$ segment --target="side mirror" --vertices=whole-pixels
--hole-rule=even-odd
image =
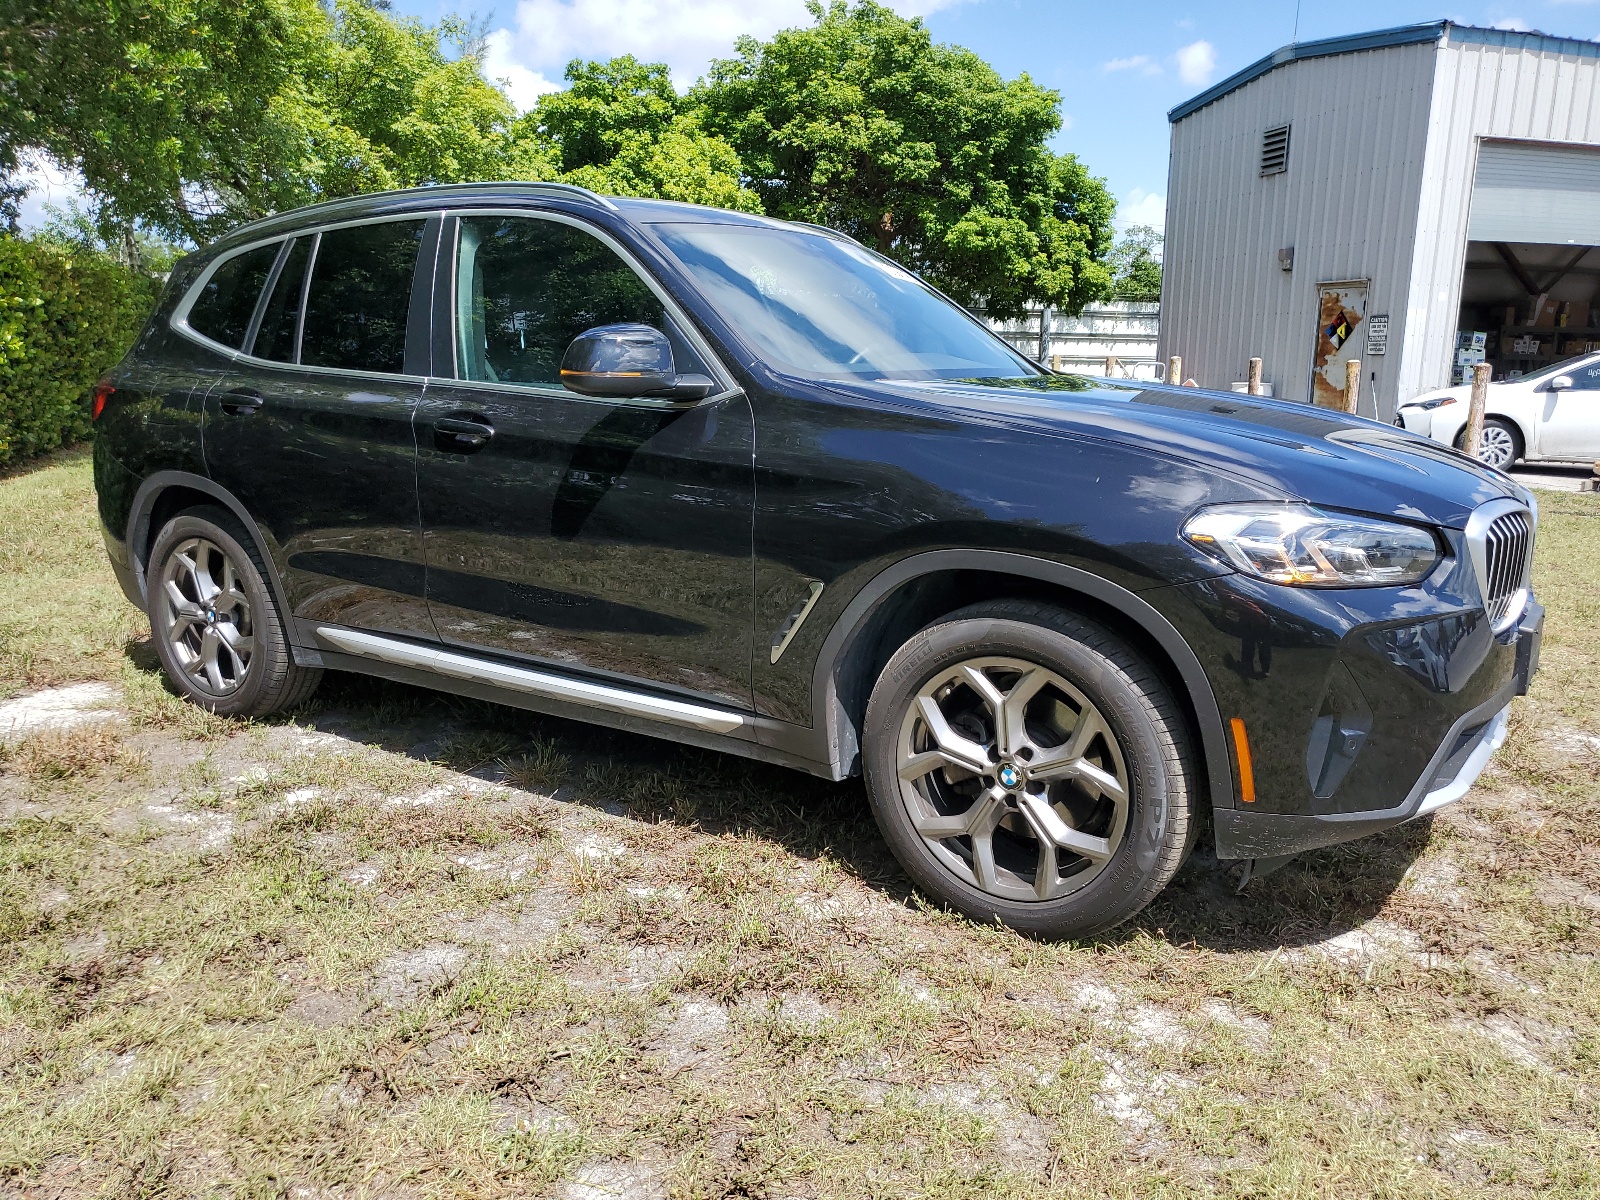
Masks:
[[[1567,375],[1559,375],[1550,380],[1548,386],[1548,390],[1555,391],[1567,390],[1573,388],[1574,382],[1571,376]]]
[[[647,397],[683,401],[698,400],[709,394],[715,385],[711,379],[702,375],[677,375],[670,344],[664,333],[648,325],[623,323],[596,327],[585,331],[571,342],[561,362],[560,377],[564,387],[582,395],[613,398],[636,398]]]

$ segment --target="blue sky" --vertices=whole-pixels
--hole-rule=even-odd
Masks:
[[[1161,0],[1085,3],[1074,0],[889,0],[898,11],[923,16],[936,39],[972,48],[1009,78],[1024,72],[1062,93],[1065,124],[1055,148],[1077,153],[1095,173],[1105,176],[1119,201],[1119,224],[1162,222],[1168,153],[1167,109],[1294,38],[1305,40],[1446,18],[1469,24],[1537,29],[1560,35],[1600,39],[1600,0],[1500,0],[1443,7],[1409,0],[1302,0],[1297,14],[1296,0],[1216,0],[1208,5]],[[491,34],[488,68],[521,107],[560,83],[565,62],[574,57],[602,58],[625,52],[670,65],[681,87],[694,81],[712,57],[729,53],[738,34],[770,35],[775,29],[809,22],[802,0],[478,0],[393,0],[394,11],[434,22],[451,12],[487,19]],[[38,223],[44,201],[70,193],[70,182],[49,183],[44,177],[26,209],[25,223]]]
[[[1303,0],[1297,17],[1295,0],[1242,0],[1204,4],[1171,0],[1083,3],[1078,0],[889,0],[898,11],[923,15],[935,39],[967,46],[1009,78],[1024,72],[1061,93],[1066,124],[1055,148],[1072,151],[1108,180],[1119,201],[1121,223],[1161,220],[1169,149],[1166,110],[1206,86],[1294,39],[1296,27],[1303,40],[1447,18],[1471,24],[1533,28],[1567,36],[1600,39],[1600,0],[1537,0],[1453,5],[1395,0]],[[727,53],[739,32],[765,36],[777,28],[808,22],[802,0],[504,0],[476,11],[491,16],[491,74],[510,79],[513,98],[527,104],[540,89],[559,83],[566,60],[574,56],[605,57],[624,51],[670,64],[680,85],[694,81],[712,56]],[[433,20],[450,11],[471,12],[458,0],[394,0],[395,10]]]

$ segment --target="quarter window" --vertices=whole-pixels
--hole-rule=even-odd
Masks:
[[[189,312],[187,320],[190,327],[207,338],[233,349],[241,349],[262,290],[279,252],[281,243],[272,243],[232,257],[220,264],[201,289]]]
[[[301,364],[362,371],[398,373],[403,370],[407,322],[416,259],[424,223],[421,219],[375,223],[324,231],[317,246],[305,307],[300,356]]]
[[[456,295],[457,374],[462,379],[560,388],[559,366],[569,344],[577,335],[593,327],[616,323],[644,323],[664,332],[673,346],[675,366],[680,373],[707,373],[706,368],[668,316],[660,299],[629,265],[597,237],[566,224],[535,218],[487,216],[461,218],[457,246]]]

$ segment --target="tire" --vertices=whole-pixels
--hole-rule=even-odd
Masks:
[[[186,510],[168,521],[155,539],[147,570],[146,606],[157,651],[169,680],[183,696],[216,714],[259,718],[304,703],[320,684],[322,669],[296,666],[285,632],[285,624],[267,579],[266,568],[252,539],[232,513],[209,506]]]
[[[1192,849],[1198,821],[1198,777],[1186,721],[1170,690],[1148,663],[1106,629],[1047,604],[998,600],[955,612],[916,634],[890,658],[870,697],[864,729],[864,773],[874,816],[892,851],[920,890],[981,923],[1000,922],[1020,932],[1058,938],[1091,938],[1135,916],[1162,890]],[[1021,712],[1021,722],[994,716]]]
[[[1484,418],[1478,460],[1501,471],[1509,470],[1524,454],[1524,446],[1521,432],[1514,423],[1499,417]],[[1457,439],[1456,448],[1463,449],[1465,440],[1465,429]]]

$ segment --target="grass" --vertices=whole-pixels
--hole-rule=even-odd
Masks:
[[[91,679],[115,684],[121,717],[13,738],[0,755],[0,1195],[905,1197],[1235,1197],[1591,1196],[1600,1190],[1600,837],[1592,815],[1600,798],[1600,502],[1585,496],[1545,496],[1536,586],[1550,613],[1543,672],[1480,787],[1434,821],[1301,858],[1235,897],[1232,874],[1200,852],[1140,922],[1099,944],[1041,944],[932,909],[911,893],[873,831],[858,784],[832,785],[750,763],[363,679],[330,677],[313,707],[288,719],[246,725],[204,716],[161,689],[142,623],[112,582],[96,539],[87,461],[69,453],[0,482],[0,696]]]

